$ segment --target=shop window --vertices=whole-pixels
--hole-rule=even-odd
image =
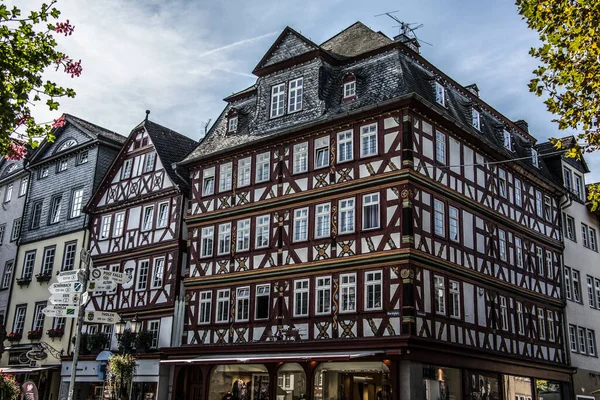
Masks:
[[[559,382],[544,380],[536,380],[535,385],[537,393],[537,398],[539,399],[546,398],[551,399],[555,398],[556,399],[560,399],[564,398],[562,391],[562,384]]]
[[[507,399],[524,400],[533,398],[531,379],[527,377],[523,377],[507,375],[503,375],[503,386],[506,397],[505,398]]]
[[[269,400],[269,375],[267,370],[263,365],[255,364],[232,364],[228,365],[220,365],[214,368],[210,376],[209,391],[208,400],[219,400],[227,398],[243,400]]]
[[[452,399],[463,399],[462,388],[461,370],[452,368],[433,366],[423,366],[423,380],[426,393],[425,394],[425,400]]]
[[[277,377],[276,400],[293,400],[306,398],[306,376],[302,367],[296,363],[287,363],[279,368]]]
[[[368,399],[387,400],[393,398],[392,393],[389,370],[385,364],[381,362],[327,362],[321,364],[316,368],[314,378],[314,400],[347,399]]]
[[[494,373],[471,370],[466,370],[467,386],[468,393],[467,397],[475,399],[500,399],[499,388],[498,375]]]

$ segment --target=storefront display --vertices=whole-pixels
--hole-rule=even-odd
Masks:
[[[387,400],[392,398],[390,376],[390,372],[387,366],[381,362],[327,362],[319,365],[315,371],[314,400],[350,400],[354,399],[369,400]]]
[[[269,375],[267,369],[262,365],[231,364],[218,366],[212,371],[210,381],[210,389],[209,400],[269,400]]]
[[[498,381],[498,374],[489,372],[470,370],[465,370],[467,380],[468,394],[468,400],[500,400],[499,386]]]
[[[527,377],[514,376],[508,375],[503,375],[503,383],[504,397],[505,399],[526,400],[532,400],[533,397],[532,392],[533,392],[532,385],[532,379]]]
[[[458,369],[434,366],[423,366],[423,377],[427,400],[462,400],[462,372]]]
[[[303,368],[298,363],[288,363],[281,366],[278,370],[276,396],[276,400],[300,400],[306,398],[306,377]]]

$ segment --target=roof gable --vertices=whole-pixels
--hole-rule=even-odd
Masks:
[[[357,22],[320,45],[323,49],[337,56],[345,57],[354,57],[387,45],[394,43],[394,41],[383,34],[379,32],[374,31],[360,22]]]
[[[319,46],[291,28],[287,26],[254,69],[255,72],[261,69],[278,63],[296,57],[314,50],[318,50]]]

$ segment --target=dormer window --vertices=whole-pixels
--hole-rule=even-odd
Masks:
[[[537,149],[531,148],[531,153],[532,163],[535,167],[539,168],[539,164],[538,153]]]
[[[238,117],[236,116],[232,117],[230,117],[228,123],[228,133],[233,133],[237,131],[238,121]]]
[[[74,139],[68,139],[59,147],[57,151],[59,152],[67,149],[76,145],[77,143],[78,142]]]
[[[481,131],[480,124],[480,112],[474,108],[472,110],[472,126],[479,131]]]
[[[512,151],[512,137],[511,133],[505,130],[503,132],[503,139],[504,146],[507,150]]]
[[[58,172],[61,172],[67,170],[68,166],[68,159],[63,159],[59,161],[57,167]]]
[[[353,73],[349,73],[344,76],[343,83],[343,100],[346,101],[354,100],[356,97],[356,78]]]
[[[303,81],[303,77],[289,81],[288,102],[288,112],[291,113],[303,110],[302,109]]]
[[[441,105],[445,106],[445,90],[443,86],[443,85],[438,82],[435,82],[435,88],[436,102]]]
[[[284,83],[276,85],[272,86],[271,99],[271,108],[270,117],[275,118],[283,115],[285,110],[284,104],[285,100],[285,84]]]

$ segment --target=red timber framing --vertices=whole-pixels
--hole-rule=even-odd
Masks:
[[[501,373],[568,381],[570,372],[565,347],[560,279],[559,188],[521,163],[490,164],[510,157],[495,153],[485,143],[443,117],[418,99],[410,98],[315,128],[298,131],[287,137],[275,138],[215,157],[209,157],[189,166],[192,181],[191,212],[187,218],[190,249],[189,273],[185,278],[186,308],[182,347],[165,349],[166,362],[209,355],[359,350],[383,352],[368,359],[384,361],[397,371],[402,360],[475,369],[480,368]],[[201,373],[205,384],[216,362],[187,366],[175,363],[174,386],[185,384],[192,373]],[[362,134],[375,125],[376,153],[362,158]],[[436,131],[445,134],[446,166],[436,161]],[[258,180],[257,165],[268,160],[268,179]],[[351,136],[352,160],[339,158]],[[349,209],[353,209],[353,230],[346,232]],[[515,182],[520,181],[520,206],[515,203]],[[328,163],[319,164],[320,149],[326,148]],[[298,360],[304,368],[313,370],[318,363]],[[247,173],[245,159],[250,163],[249,181],[238,177]],[[205,190],[207,178],[213,180],[214,190]],[[542,197],[542,213],[538,213],[536,199]],[[220,180],[232,180],[220,190]],[[372,196],[376,194],[377,208],[374,212]],[[326,235],[317,233],[326,223]],[[441,220],[443,231],[435,230]],[[458,225],[458,235],[450,233]],[[436,204],[443,215],[436,215]],[[274,358],[272,368],[280,365]]]

